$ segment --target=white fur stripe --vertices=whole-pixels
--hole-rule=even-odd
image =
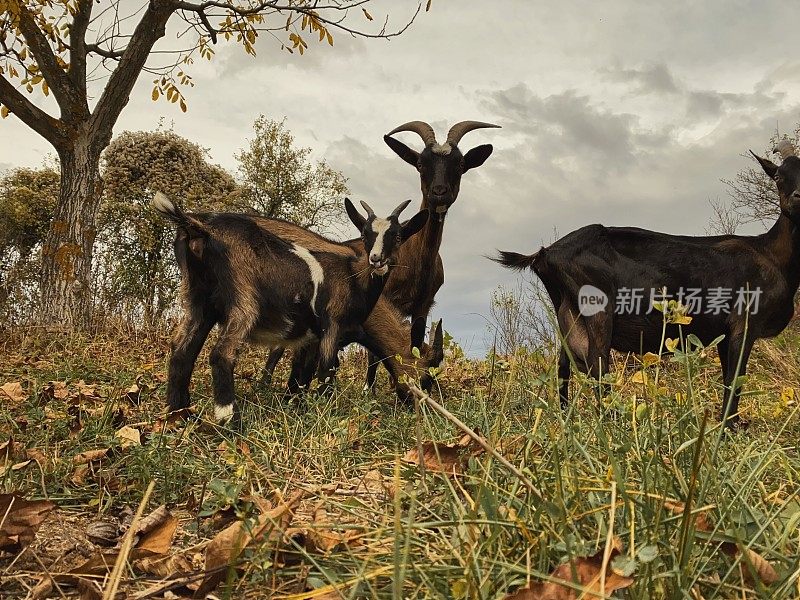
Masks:
[[[317,317],[316,302],[319,286],[324,282],[324,272],[321,265],[309,250],[296,244],[293,244],[294,247],[292,251],[299,257],[306,262],[309,268],[312,282],[314,287],[313,295],[310,303],[313,312]]]
[[[376,233],[376,240],[370,252],[370,256],[373,254],[380,256],[382,255],[385,242],[385,236],[391,225],[390,220],[375,218],[371,225],[372,230]]]
[[[215,420],[219,423],[223,423],[231,419],[233,415],[233,407],[232,403],[227,405],[214,405],[214,414]]]

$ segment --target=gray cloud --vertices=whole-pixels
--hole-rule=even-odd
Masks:
[[[651,93],[670,94],[678,93],[680,89],[668,67],[664,64],[657,64],[640,68],[601,69],[601,73],[605,73],[612,80],[631,84],[635,86],[635,93],[647,94]]]
[[[189,110],[185,115],[174,105],[150,102],[151,77],[142,76],[115,130],[153,129],[163,116],[179,133],[211,149],[213,160],[233,169],[235,151],[242,147],[257,114],[286,119],[298,142],[346,174],[354,196],[389,209],[405,198],[420,199],[418,175],[384,146],[382,134],[412,118],[430,121],[441,135],[455,120],[474,119],[499,122],[504,129],[472,132],[461,145],[492,143],[496,149],[485,165],[464,175],[460,197],[447,218],[442,251],[447,279],[433,312],[456,337],[480,354],[491,292],[498,284],[513,285],[517,276],[482,258],[498,248],[529,252],[585,224],[632,225],[676,233],[702,234],[710,216],[708,198],[726,198],[721,180],[751,164],[743,154],[749,147],[762,148],[777,125],[789,130],[800,117],[800,60],[785,58],[785,40],[793,38],[796,26],[779,0],[730,2],[635,4],[619,0],[601,3],[498,0],[489,10],[483,3],[436,3],[405,35],[390,42],[355,40],[339,33],[332,48],[312,42],[306,56],[284,54],[266,35],[258,42],[255,60],[233,44],[218,43],[216,60],[191,66],[197,87],[186,90]],[[0,162],[12,165],[38,165],[52,149],[12,117],[0,122]],[[392,10],[415,8],[417,4],[381,1],[380,6]],[[414,134],[402,134],[402,140],[418,148]],[[41,103],[54,111],[52,97]]]

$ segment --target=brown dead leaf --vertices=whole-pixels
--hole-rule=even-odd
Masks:
[[[141,445],[141,435],[138,429],[128,426],[124,426],[115,432],[115,437],[123,448],[127,448],[133,446],[137,446]]]
[[[50,465],[50,461],[51,462],[41,450],[37,448],[31,448],[26,450],[26,456],[27,458],[36,462],[43,468]]]
[[[69,393],[66,382],[60,381],[51,381],[42,388],[39,397],[40,402],[48,402],[52,400],[67,400]]]
[[[55,504],[46,500],[28,501],[15,494],[0,494],[0,549],[10,551],[20,551],[32,542],[39,527],[49,512],[56,508]]]
[[[356,530],[350,529],[342,533],[334,530],[334,525],[329,518],[326,509],[320,503],[314,511],[314,518],[312,527],[307,531],[307,540],[318,552],[327,553],[333,550],[340,545],[348,545],[356,539],[359,534]]]
[[[98,449],[86,451],[74,456],[73,461],[73,465],[83,465],[101,459],[106,458],[109,452],[109,447],[104,449]]]
[[[206,575],[195,595],[197,597],[203,597],[215,588],[226,576],[226,566],[231,565],[238,557],[245,547],[251,543],[265,539],[271,541],[279,539],[287,528],[293,517],[293,512],[300,502],[304,495],[304,491],[298,490],[287,501],[268,511],[264,512],[253,522],[237,521],[218,533],[211,541],[206,548],[205,566]]]
[[[135,383],[129,387],[123,395],[123,399],[135,405],[139,405],[143,391],[142,387],[137,383]]]
[[[778,580],[778,574],[772,565],[762,556],[756,552],[748,548],[744,549],[734,542],[723,542],[720,547],[721,551],[730,556],[735,557],[743,550],[745,553],[741,560],[742,569],[745,580],[750,583],[754,583],[757,578],[766,585],[770,585]]]
[[[705,512],[696,513],[694,523],[696,530],[708,532],[714,529],[709,519],[707,513]],[[682,515],[685,510],[685,504],[681,502],[673,502],[668,500],[664,502],[664,508],[677,515]]]
[[[551,575],[552,581],[534,583],[505,596],[503,600],[575,600],[579,598],[588,600],[606,597],[617,590],[626,588],[633,584],[634,578],[626,577],[614,573],[610,567],[610,560],[607,567],[604,585],[601,585],[601,575],[604,553],[604,549],[600,549],[594,556],[575,558],[557,567]],[[619,539],[615,538],[610,557],[611,559],[621,552],[621,543]],[[560,580],[580,586],[579,591],[555,581]],[[600,591],[604,589],[605,597]]]
[[[166,578],[173,578],[177,576],[183,576],[193,572],[195,569],[190,558],[183,554],[176,554],[176,555],[152,557],[138,560],[134,565],[136,570],[159,577]]]
[[[88,384],[82,379],[75,384],[77,390],[77,399],[82,402],[97,402],[103,399],[96,389],[98,387],[94,384]]]
[[[22,387],[21,383],[17,381],[8,382],[0,386],[0,390],[8,400],[9,398],[13,404],[18,404],[26,400],[27,396]],[[0,398],[2,398],[1,394]]]
[[[745,572],[745,579],[751,582],[755,580],[753,576],[755,574],[764,584],[769,585],[774,583],[779,579],[778,574],[772,565],[761,555],[750,549],[745,549],[745,558],[742,562],[746,565]]]
[[[161,505],[148,516],[141,520],[135,534],[139,538],[135,546],[137,549],[144,550],[157,554],[166,554],[171,546],[173,538],[178,526],[178,519],[167,509],[165,505]]]
[[[756,552],[750,549],[745,549],[745,557],[741,559],[745,579],[752,584],[757,576],[765,585],[770,585],[778,580],[778,575],[774,568],[766,559]],[[695,529],[709,534],[714,528],[706,513],[702,512],[695,517]],[[720,546],[720,550],[731,557],[736,557],[741,551],[739,545],[733,542],[723,542]],[[663,506],[675,514],[682,514],[685,509],[684,503],[666,501]]]
[[[445,445],[441,443],[430,441],[426,441],[421,444],[423,455],[422,460],[420,460],[418,447],[411,448],[402,459],[406,462],[419,465],[421,461],[425,468],[429,470],[449,474],[461,474],[469,455],[477,455],[483,452],[483,448],[469,436],[464,435],[456,445]]]

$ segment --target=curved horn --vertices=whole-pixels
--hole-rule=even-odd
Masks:
[[[500,128],[499,125],[475,121],[462,121],[452,126],[448,133],[446,143],[452,146],[456,146],[465,134],[473,130],[481,128]]]
[[[784,139],[777,143],[777,144],[773,150],[773,153],[779,153],[782,159],[784,160],[790,156],[794,156],[795,152],[794,145],[788,139]]]
[[[422,139],[426,146],[431,146],[437,143],[434,130],[428,123],[421,121],[412,121],[397,127],[387,134],[389,136],[399,132],[406,131],[417,133]]]
[[[373,210],[372,209],[365,201],[361,200],[360,203],[367,213],[368,217],[374,219],[376,216]]]
[[[398,218],[401,213],[411,202],[411,200],[410,199],[403,202],[397,207],[396,207],[392,213],[391,212],[390,219],[391,217]]]

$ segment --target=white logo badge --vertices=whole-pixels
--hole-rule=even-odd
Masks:
[[[608,304],[608,297],[603,291],[591,285],[584,285],[579,289],[578,296],[578,306],[579,312],[582,316],[589,317],[602,312]]]

